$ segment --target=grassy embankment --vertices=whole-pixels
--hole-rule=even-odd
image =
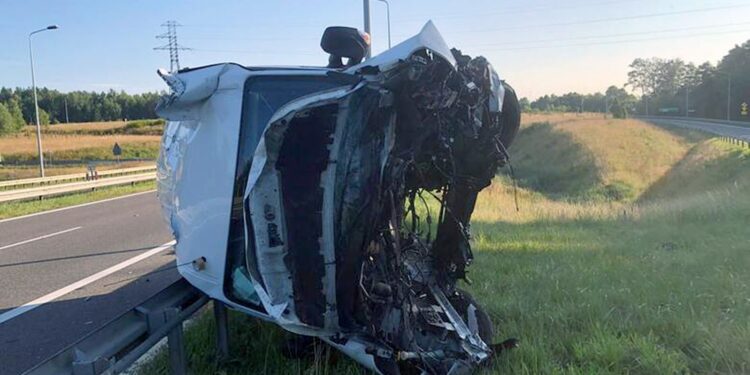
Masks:
[[[86,171],[88,161],[111,161],[107,163],[97,163],[97,171],[132,167],[153,164],[153,161],[138,161],[115,163],[112,148],[116,141],[122,147],[122,159],[134,158],[155,159],[159,149],[160,137],[163,127],[163,120],[138,120],[129,122],[120,121],[116,122],[89,123],[54,125],[44,127],[42,136],[46,161],[65,160],[80,160],[79,164],[46,164],[45,171],[47,176],[77,173]],[[0,180],[9,180],[38,177],[38,167],[33,163],[37,160],[35,127],[28,127],[18,134],[0,137]],[[50,198],[38,201],[9,202],[0,204],[0,219],[12,217],[124,195],[155,189],[155,182],[143,182],[130,186],[118,186],[102,188],[95,191]],[[28,165],[13,165],[24,161],[32,163]]]
[[[122,148],[121,159],[155,159],[158,152],[163,123],[161,120],[139,120],[128,122],[119,121],[115,122],[68,124],[45,126],[42,133],[47,175],[54,175],[84,172],[88,161],[115,161],[116,157],[111,152],[116,141]],[[35,128],[28,127],[18,134],[0,137],[0,180],[6,180],[36,177],[38,172],[34,163],[37,159],[36,138]],[[96,166],[100,170],[149,164],[142,162],[116,164],[103,163]],[[81,161],[79,164],[54,165],[54,161],[72,160]],[[23,162],[27,165],[17,165]]]
[[[520,211],[515,211],[512,186],[504,175],[481,195],[472,226],[476,259],[470,270],[473,284],[467,287],[486,308],[496,325],[496,341],[513,336],[521,340],[521,347],[500,356],[487,373],[554,374],[591,374],[750,373],[750,241],[747,236],[750,219],[750,152],[697,133],[667,130],[632,120],[604,120],[586,116],[528,116],[511,151],[519,180]],[[275,350],[283,333],[273,326],[233,312],[230,319],[232,358],[227,364],[216,364],[213,354],[213,327],[211,314],[203,314],[187,333],[189,358],[194,373],[252,374],[257,373],[357,373],[361,371],[345,358],[332,364],[325,360],[326,349],[313,361],[288,361]],[[163,353],[140,370],[144,373],[166,373],[166,357]]]

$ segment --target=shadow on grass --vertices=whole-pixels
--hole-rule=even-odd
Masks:
[[[549,123],[535,123],[522,129],[510,151],[515,173],[521,186],[535,190],[553,199],[567,200],[571,198],[582,197],[590,191],[601,185],[598,169],[593,156],[586,148],[576,141],[568,133],[556,129]]]

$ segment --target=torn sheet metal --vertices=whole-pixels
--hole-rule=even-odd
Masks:
[[[166,130],[159,165],[159,188],[164,210],[178,238],[178,262],[202,255],[213,268],[207,271],[180,271],[193,284],[236,308],[274,322],[293,333],[319,337],[373,371],[384,374],[414,373],[461,374],[487,363],[492,355],[492,325],[486,312],[458,284],[467,277],[471,262],[470,221],[478,193],[489,185],[499,167],[508,161],[507,151],[520,124],[516,95],[483,57],[471,58],[449,48],[431,22],[416,36],[370,60],[342,71],[322,69],[250,72],[225,64],[164,77],[176,91],[160,105],[160,114],[175,121]],[[265,129],[254,150],[248,170],[237,169],[243,126],[261,126]],[[263,92],[253,92],[250,83],[258,73],[287,83],[290,76],[303,77],[298,91],[293,86],[267,85]],[[241,237],[232,237],[227,226],[240,213]],[[242,254],[231,254],[229,242],[243,241]],[[282,93],[274,91],[277,87],[291,87]],[[249,106],[247,98],[262,98]]]
[[[418,34],[402,42],[378,55],[359,64],[346,69],[347,72],[353,73],[361,70],[365,67],[379,67],[381,71],[387,70],[387,67],[407,59],[419,51],[424,50],[429,50],[441,57],[447,62],[455,67],[456,62],[450,48],[446,43],[436,27],[432,21],[428,21]]]

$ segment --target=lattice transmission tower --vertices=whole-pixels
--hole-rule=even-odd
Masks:
[[[167,44],[159,47],[155,47],[154,50],[168,50],[170,57],[170,72],[174,72],[180,70],[179,57],[179,50],[190,50],[190,48],[184,47],[178,44],[177,39],[177,27],[182,26],[175,21],[168,21],[160,26],[167,28],[167,32],[156,36],[157,39],[167,39]]]

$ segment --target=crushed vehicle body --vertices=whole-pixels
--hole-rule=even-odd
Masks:
[[[473,257],[470,245],[470,221],[478,193],[490,184],[498,169],[508,161],[507,150],[521,124],[517,96],[483,57],[471,58],[448,48],[432,22],[417,35],[370,60],[337,68],[250,68],[232,64],[221,64],[162,75],[173,91],[161,101],[156,111],[168,121],[158,165],[158,188],[163,211],[175,235],[177,260],[181,274],[198,289],[238,310],[275,323],[292,333],[320,338],[375,372],[386,374],[418,372],[456,374],[470,372],[493,356],[492,325],[485,311],[457,283],[466,276]]]

